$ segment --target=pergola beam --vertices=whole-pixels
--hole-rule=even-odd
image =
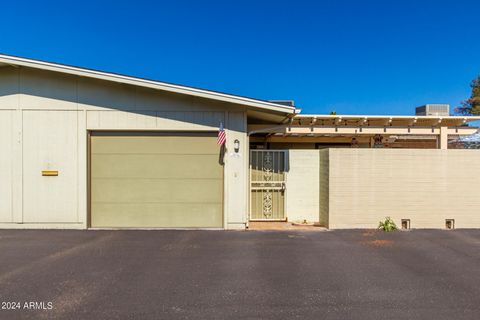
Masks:
[[[388,127],[387,132],[385,132],[384,127],[372,127],[364,126],[360,127],[352,126],[333,126],[329,127],[323,126],[292,126],[288,128],[276,127],[269,127],[273,129],[268,131],[268,125],[248,125],[248,132],[258,132],[264,130],[269,133],[296,134],[331,135],[372,135],[379,134],[400,135],[431,135],[440,136],[442,128],[445,135],[470,135],[477,132],[478,128],[470,127],[409,127]]]

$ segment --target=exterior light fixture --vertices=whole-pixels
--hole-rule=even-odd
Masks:
[[[235,153],[238,153],[240,148],[240,141],[237,139],[235,139],[234,142],[234,149]]]

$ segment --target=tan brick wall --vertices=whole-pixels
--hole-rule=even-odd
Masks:
[[[390,215],[399,226],[402,218],[411,219],[411,228],[445,228],[445,219],[454,218],[456,228],[480,228],[480,150],[393,149],[329,149],[329,172],[328,194],[329,200],[329,227],[333,229],[338,228],[377,228],[379,220]],[[322,200],[326,195],[321,196]]]

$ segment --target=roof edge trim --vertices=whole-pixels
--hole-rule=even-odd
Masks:
[[[255,99],[201,89],[151,80],[144,79],[123,75],[94,70],[54,63],[12,56],[0,54],[0,62],[11,65],[21,66],[50,71],[103,80],[127,84],[176,93],[183,94],[226,102],[239,104],[263,110],[291,114],[295,114],[295,108]]]

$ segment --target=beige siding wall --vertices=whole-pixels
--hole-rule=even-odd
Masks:
[[[480,228],[480,199],[478,193],[480,170],[480,152],[476,150],[429,150],[406,149],[329,149],[329,228],[376,228],[380,220],[390,215],[399,226],[402,218],[411,219],[411,228],[445,228],[445,219],[454,218],[456,228]]]
[[[303,221],[304,219],[310,222],[319,222],[319,191],[320,185],[319,176],[319,150],[288,150],[288,160],[286,190],[286,214],[289,221]]]
[[[248,183],[249,175],[248,171],[249,157],[249,150],[248,139],[246,134],[247,124],[246,114],[242,112],[228,112],[226,122],[228,124],[225,161],[224,184],[224,200],[225,212],[228,212],[227,218],[227,228],[232,229],[244,229],[247,221],[248,205]],[[235,153],[234,146],[234,142],[237,138],[240,143],[240,149],[238,153]]]
[[[77,139],[78,132],[77,127],[78,115],[77,111],[53,111],[47,112],[35,110],[25,110],[23,114],[23,164],[23,222],[38,223],[79,223],[77,202],[78,198],[78,154]],[[45,177],[40,173],[45,170],[51,170],[58,171],[58,177]]]
[[[60,227],[85,228],[87,219],[87,146],[86,142],[87,130],[108,130],[217,131],[219,122],[223,121],[226,127],[228,152],[225,159],[225,228],[243,228],[246,222],[247,202],[247,175],[248,147],[246,133],[246,109],[242,106],[121,84],[26,68],[0,67],[0,78],[0,147],[8,152],[8,159],[0,154],[0,223],[23,222],[19,227],[27,227],[30,221],[32,227]],[[52,163],[58,163],[58,167],[75,168],[78,180],[75,186],[64,187],[60,193],[56,193],[55,188],[42,187],[38,177],[25,180],[25,173],[29,170],[38,171],[46,162],[39,158],[41,150],[55,150],[59,151],[50,153]],[[44,119],[55,118],[58,112],[75,112],[76,123],[68,123],[68,131],[62,123],[58,129],[43,130]],[[49,202],[53,209],[50,217],[42,217],[43,213],[33,214],[33,208],[29,208],[34,202],[27,200],[25,191],[30,198]],[[29,139],[39,130],[46,134],[41,145],[34,145]],[[56,138],[62,131],[67,136],[74,135],[68,146]],[[233,143],[234,139],[239,139],[241,148],[239,154],[233,154]],[[68,199],[70,211],[60,202],[62,198]],[[68,198],[70,194],[75,194],[77,200]],[[29,138],[24,136],[27,126]],[[7,223],[4,227],[16,227]],[[51,178],[50,183],[57,178]]]
[[[10,110],[0,110],[0,222],[13,222],[13,205],[12,207],[13,199],[13,165],[14,163],[12,158],[14,141],[13,130],[14,111]]]

